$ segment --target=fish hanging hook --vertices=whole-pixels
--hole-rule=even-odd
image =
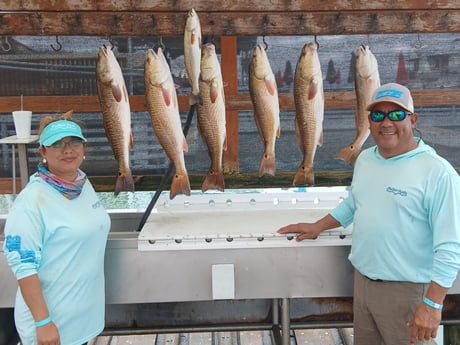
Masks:
[[[314,41],[317,47],[318,52],[319,51],[319,47],[320,47],[319,43],[317,39],[317,35],[314,36]]]
[[[4,42],[5,43],[1,45],[1,49],[5,52],[9,52],[10,51],[12,47],[8,39],[8,36],[5,36]]]
[[[58,37],[57,35],[55,36],[56,42],[58,46],[56,49],[53,45],[54,44],[50,44],[51,48],[56,52],[60,51],[62,48],[62,44],[59,42]]]
[[[265,51],[267,51],[269,46],[267,42],[266,41],[267,30],[268,24],[268,17],[266,16],[264,16],[263,23],[263,35],[262,39],[264,46]]]
[[[265,39],[266,38],[265,34],[262,39],[264,46],[264,50],[267,51],[269,46],[268,45],[268,44]]]
[[[421,49],[426,47],[426,46],[421,40],[419,32],[417,35],[417,40],[416,42],[411,44],[412,47],[416,49]]]
[[[165,50],[165,44],[163,42],[162,36],[160,36],[159,42],[159,46],[161,47],[164,52]]]
[[[109,42],[111,46],[112,51],[113,50],[115,46],[113,39],[111,36],[108,36],[107,39]]]

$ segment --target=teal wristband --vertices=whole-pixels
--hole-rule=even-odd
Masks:
[[[48,317],[40,321],[36,322],[35,321],[35,325],[37,328],[45,325],[51,322],[52,321],[50,316],[48,316]]]
[[[424,303],[433,308],[438,310],[442,310],[444,305],[436,303],[426,297],[424,297],[423,300]]]

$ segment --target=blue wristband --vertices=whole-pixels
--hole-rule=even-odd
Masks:
[[[433,308],[438,310],[442,310],[444,305],[436,303],[426,297],[424,297],[423,300],[424,303]]]
[[[48,317],[40,321],[36,322],[35,321],[35,325],[37,328],[45,325],[51,322],[52,321],[50,316],[48,316]]]

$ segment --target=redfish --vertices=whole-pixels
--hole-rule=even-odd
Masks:
[[[298,169],[295,175],[293,185],[314,185],[314,171],[313,166],[315,153],[318,145],[322,147],[323,139],[324,97],[323,84],[320,62],[318,56],[316,43],[306,43],[303,48],[296,67],[294,79],[294,100],[296,112],[295,119],[296,136],[301,150],[303,154],[303,160]]]
[[[355,75],[355,91],[357,103],[355,114],[355,124],[357,132],[356,136],[352,143],[344,148],[337,154],[337,158],[341,159],[350,164],[354,164],[359,154],[364,143],[367,139],[370,133],[368,117],[370,112],[366,108],[370,102],[373,93],[380,85],[380,80],[377,60],[370,50],[368,46],[360,46],[357,50],[356,54]]]
[[[203,192],[209,189],[216,189],[220,191],[224,191],[225,186],[222,166],[223,156],[223,151],[226,150],[226,126],[225,97],[220,64],[213,43],[208,43],[202,47],[201,67],[200,88],[202,99],[202,105],[198,105],[197,110],[198,115],[197,118],[198,128],[201,136],[208,149],[208,151],[211,161],[211,166],[202,185]]]
[[[184,61],[188,79],[191,86],[190,105],[202,103],[199,87],[200,66],[201,60],[201,50],[202,40],[200,20],[193,7],[188,13],[187,16],[184,33]]]
[[[151,48],[147,51],[144,64],[144,78],[145,92],[147,103],[147,107],[151,117],[151,121],[155,135],[166,154],[175,167],[175,174],[172,179],[170,191],[170,199],[172,199],[178,194],[190,195],[190,185],[188,175],[185,164],[184,151],[188,152],[188,146],[182,129],[176,90],[170,70],[169,66],[161,48],[159,48],[156,54]]]
[[[103,47],[99,49],[96,67],[98,97],[101,105],[104,126],[106,135],[111,146],[116,160],[118,161],[118,174],[115,185],[115,197],[121,191],[134,191],[134,182],[130,166],[129,155],[129,151],[133,149],[133,139],[131,127],[131,114],[128,94],[120,66],[113,53],[110,47]]]
[[[275,175],[276,168],[275,157],[275,145],[276,137],[280,137],[280,132],[279,103],[277,86],[274,74],[273,74],[266,52],[262,46],[258,45],[253,49],[253,54],[249,68],[249,90],[254,109],[254,119],[260,136],[264,145],[264,151],[259,166],[259,176],[266,174]]]

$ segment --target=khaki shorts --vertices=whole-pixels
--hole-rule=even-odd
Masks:
[[[410,329],[406,324],[411,320],[416,309],[423,299],[429,284],[372,280],[364,276],[355,269],[354,282],[354,299],[353,303],[354,323],[354,345],[409,345],[410,337]],[[434,340],[427,341],[416,341],[417,345],[427,344],[436,345]]]

